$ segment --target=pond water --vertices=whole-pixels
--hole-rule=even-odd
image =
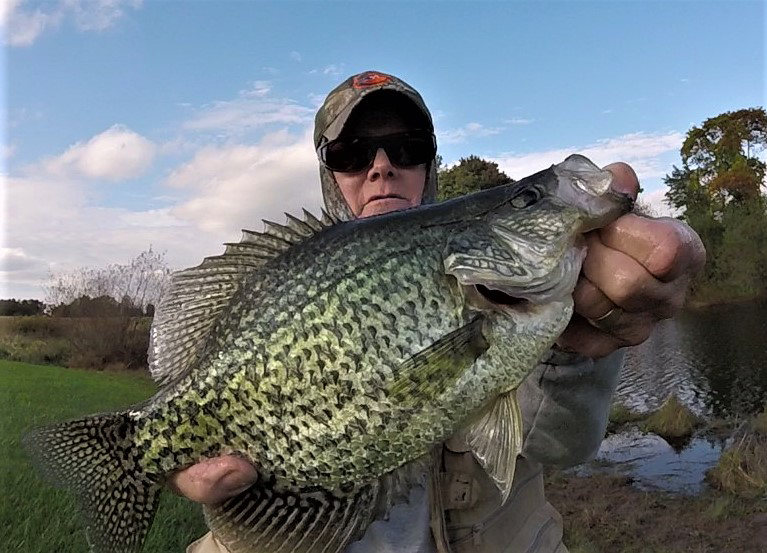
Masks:
[[[674,319],[661,322],[648,340],[627,352],[615,401],[641,412],[656,410],[672,392],[698,415],[708,418],[746,416],[761,411],[767,401],[767,300],[757,302],[741,303],[687,311]],[[595,471],[626,474],[634,478],[634,485],[642,489],[662,489],[682,493],[697,493],[704,487],[703,478],[707,470],[716,464],[727,442],[719,438],[696,437],[683,447],[674,448],[660,437],[632,429],[607,437],[603,442],[596,461],[575,469],[579,474]]]
[[[640,411],[656,410],[670,393],[674,393],[697,414],[709,417],[718,417],[753,414],[761,410],[767,400],[767,301],[732,304],[685,312],[676,318],[659,323],[651,337],[644,343],[627,351],[617,395],[618,402]]]

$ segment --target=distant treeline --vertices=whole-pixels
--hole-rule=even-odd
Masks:
[[[44,303],[38,300],[28,299],[24,300],[10,299],[2,299],[0,302],[0,316],[25,316],[42,315],[44,312],[46,307]]]

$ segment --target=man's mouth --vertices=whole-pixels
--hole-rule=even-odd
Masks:
[[[389,199],[396,199],[405,200],[405,198],[401,196],[394,194],[389,194],[385,195],[376,195],[371,197],[368,201],[368,203],[375,201]]]

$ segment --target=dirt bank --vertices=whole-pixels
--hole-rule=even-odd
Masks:
[[[599,475],[577,477],[557,471],[550,471],[546,477],[547,498],[563,515],[565,527],[565,542],[573,553],[767,553],[767,496],[756,499],[738,498],[714,491],[707,491],[696,497],[683,497],[664,492],[645,492],[632,488],[630,478]]]

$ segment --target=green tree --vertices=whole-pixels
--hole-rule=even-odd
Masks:
[[[681,148],[682,168],[674,166],[670,175],[666,175],[664,181],[668,187],[666,203],[682,212],[682,218],[698,232],[707,250],[707,263],[704,271],[693,284],[692,295],[704,300],[724,300],[757,295],[767,292],[767,201],[761,188],[765,175],[765,164],[758,156],[767,146],[767,115],[762,107],[723,113],[704,121],[702,125],[691,128]]]
[[[438,172],[439,192],[439,199],[443,200],[471,193],[509,183],[514,181],[510,177],[500,170],[497,163],[485,160],[475,155],[470,155],[469,157],[461,158],[458,164],[450,168],[441,167],[441,158],[439,158]]]
[[[760,197],[760,187],[765,175],[765,164],[757,155],[767,147],[767,114],[762,106],[724,113],[708,119],[699,127],[694,127],[688,132],[680,152],[685,169],[695,176],[701,186],[706,187],[717,211],[721,211],[730,200],[739,203],[751,201]]]

